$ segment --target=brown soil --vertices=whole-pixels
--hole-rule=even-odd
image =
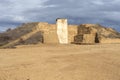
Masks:
[[[120,80],[120,44],[108,44],[88,45],[51,45],[46,44],[42,45],[33,45],[23,46],[19,46],[15,49],[0,49],[0,80]]]

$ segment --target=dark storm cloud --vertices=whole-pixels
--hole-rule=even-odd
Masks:
[[[120,31],[120,25],[119,20],[120,22],[120,15],[119,17],[120,12],[120,8],[119,10],[120,4],[119,6],[120,1],[118,0],[45,0],[44,2],[41,0],[36,0],[32,1],[28,0],[24,1],[18,0],[8,0],[10,1],[4,0],[5,1],[0,0],[1,1],[0,6],[2,7],[0,10],[1,11],[3,11],[1,15],[4,17],[0,18],[0,27],[4,22],[4,26],[6,24],[8,27],[8,24],[16,25],[23,22],[31,22],[40,21],[44,22],[55,23],[55,19],[58,18],[67,18],[69,22],[69,24],[75,24],[90,23],[101,24],[103,25],[112,27]],[[7,7],[5,7],[6,4],[10,5]],[[11,10],[8,12],[9,8]],[[1,21],[4,20],[3,22]],[[5,11],[6,10],[8,11]]]

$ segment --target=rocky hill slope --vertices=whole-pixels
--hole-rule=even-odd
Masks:
[[[7,32],[0,33],[0,46],[4,46],[7,45],[5,46],[15,43],[14,45],[25,44],[34,44],[40,42],[42,42],[42,35],[41,37],[42,33],[43,32],[37,31],[36,30],[36,26],[39,24],[36,22],[34,23],[29,23],[23,24],[15,29],[6,31]],[[10,46],[8,47],[10,47],[14,46],[12,45]]]

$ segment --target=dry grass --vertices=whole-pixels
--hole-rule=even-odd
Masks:
[[[15,49],[0,49],[0,80],[120,80],[120,44],[112,44],[88,45],[49,45],[46,44],[42,45],[33,45],[23,46],[19,46]]]

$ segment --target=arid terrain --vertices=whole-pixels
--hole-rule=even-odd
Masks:
[[[72,45],[74,44],[67,45],[43,44],[38,45],[17,46],[17,48],[13,49],[0,49],[0,80],[120,80],[120,44],[106,44],[86,45]]]

